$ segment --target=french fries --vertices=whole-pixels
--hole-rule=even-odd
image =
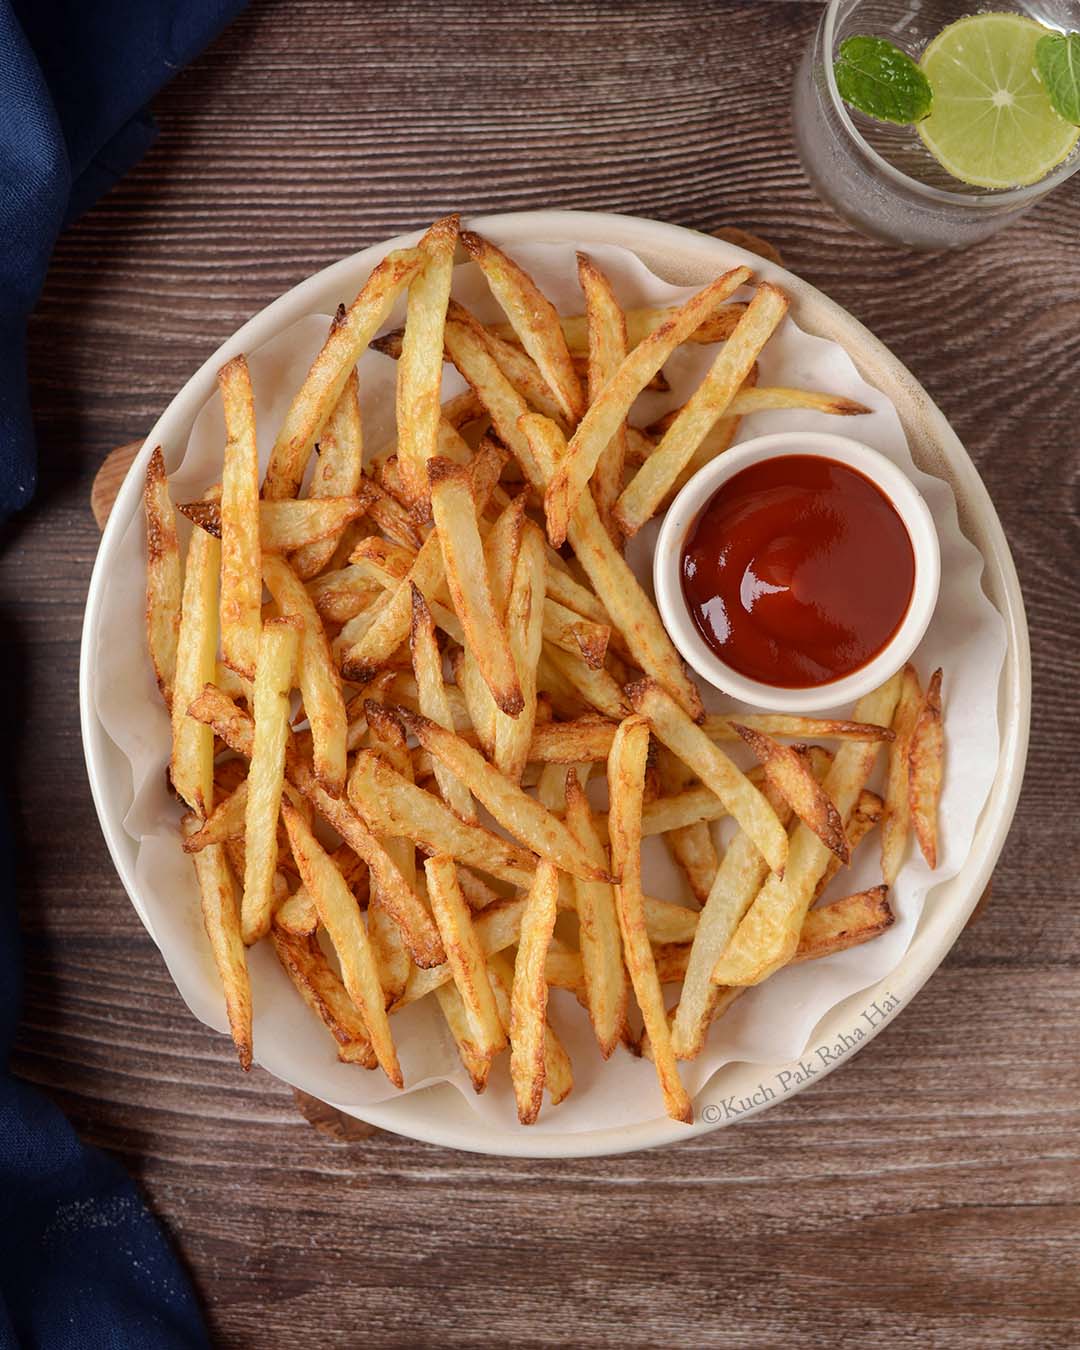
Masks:
[[[725,411],[754,364],[759,353],[786,312],[788,303],[782,292],[768,283],[761,283],[728,341],[723,345],[709,373],[682,410],[657,447],[623,492],[614,508],[614,516],[624,533],[631,537],[653,515],[705,435]]]
[[[241,937],[240,914],[234,879],[222,845],[211,845],[195,853],[195,870],[200,892],[204,925],[224,991],[226,1010],[232,1037],[243,1069],[249,1069],[252,1062],[252,999],[243,941]],[[199,818],[191,812],[182,819],[181,828],[186,835],[199,827]]]
[[[302,814],[285,801],[282,808],[291,847],[305,885],[315,902],[320,921],[325,927],[340,961],[343,985],[362,1017],[373,1050],[380,1066],[394,1085],[402,1088],[403,1080],[387,1017],[376,962],[359,909],[340,872],[315,838]]]
[[[148,464],[144,493],[147,542],[147,558],[146,615],[148,648],[159,688],[167,708],[171,710],[177,660],[177,648],[181,614],[182,586],[181,565],[174,507],[169,492],[161,447],[155,447]]]
[[[677,1064],[702,1054],[710,1028],[743,991],[790,964],[849,950],[894,922],[888,898],[912,831],[931,866],[941,852],[938,818],[944,756],[940,670],[923,693],[911,667],[859,702],[850,719],[730,710],[710,714],[622,547],[699,466],[737,440],[742,416],[779,407],[850,417],[868,410],[838,395],[759,383],[758,359],[788,307],[777,286],[757,284],[747,304],[732,299],[752,273],[735,267],[676,307],[625,309],[593,260],[577,255],[585,314],[562,317],[521,265],[447,215],[412,248],[389,254],[334,322],[276,436],[260,497],[252,381],[243,355],[219,372],[227,433],[218,485],[174,509],[159,448],[147,466],[147,642],[154,674],[171,719],[170,779],[185,806],[178,841],[193,860],[205,928],[241,1065],[253,1063],[253,1008],[246,947],[267,939],[286,978],[332,1038],[340,1062],[404,1083],[397,1043],[429,1024],[440,1049],[452,1039],[474,1090],[512,1094],[522,1127],[572,1091],[575,1071],[549,1016],[549,989],[573,995],[605,1061],[625,1050],[651,1059],[669,1117],[690,1124],[695,1116]],[[638,393],[670,390],[664,364],[685,343],[718,343],[699,388],[644,431],[629,421]],[[357,359],[369,344],[396,361],[396,431],[371,453],[363,447],[371,385]],[[510,322],[486,326],[451,297],[459,241]],[[881,822],[883,884],[832,900],[857,844]],[[684,873],[695,901],[644,893],[642,863],[663,842]],[[463,375],[469,390],[440,403],[444,362]],[[867,784],[883,747],[889,760],[884,802]],[[195,525],[182,567],[176,511]],[[405,326],[378,336],[397,297]],[[663,985],[682,984],[669,1014]]]
[[[405,330],[397,374],[397,455],[403,489],[410,504],[427,501],[427,462],[435,456],[438,439],[443,355],[443,333],[460,221],[454,214],[434,223],[418,246],[424,257],[423,270],[410,287]]]
[[[592,475],[601,454],[624,421],[632,403],[675,348],[688,337],[717,306],[749,279],[750,271],[741,266],[725,274],[696,294],[671,318],[654,331],[629,353],[586,414],[569,442],[566,453],[557,464],[545,494],[545,507],[550,541],[558,548],[567,538],[570,520],[582,491]]]
[[[541,859],[527,897],[522,916],[512,990],[510,1031],[511,1051],[511,1074],[520,1124],[534,1124],[541,1106],[545,1074],[546,1014],[548,995],[545,961],[555,922],[559,873],[551,863]]]
[[[241,910],[243,939],[249,946],[269,932],[273,899],[273,879],[277,866],[277,825],[284,784],[285,760],[289,737],[289,703],[302,628],[299,618],[269,619],[262,628],[254,690],[254,735],[250,768],[246,783],[244,824],[245,852],[244,890]]]
[[[608,762],[609,790],[611,794],[609,817],[612,869],[616,877],[616,904],[627,968],[653,1049],[655,1065],[667,1112],[673,1119],[693,1122],[692,1104],[679,1078],[655,961],[646,931],[640,872],[642,794],[649,739],[649,723],[638,714],[620,724]]]
[[[910,815],[918,843],[928,865],[933,869],[937,866],[938,805],[943,781],[943,740],[941,698],[942,672],[940,668],[932,674],[912,729],[908,757]]]

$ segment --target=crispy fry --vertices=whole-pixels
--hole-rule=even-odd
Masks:
[[[284,560],[273,556],[263,556],[263,575],[267,586],[282,613],[298,617],[303,625],[298,662],[298,680],[306,716],[311,724],[315,773],[321,784],[330,792],[336,794],[343,790],[345,777],[347,721],[340,680],[333,662],[330,646],[318,615],[303,584]]]
[[[426,502],[428,490],[427,462],[435,455],[441,411],[440,400],[443,359],[443,332],[459,229],[459,218],[452,214],[436,222],[426,233],[419,246],[425,258],[423,271],[411,281],[404,334],[397,374],[397,453],[402,485],[409,503]]]
[[[244,942],[249,946],[269,932],[273,898],[273,877],[277,867],[277,826],[284,781],[285,758],[289,735],[290,694],[294,683],[302,621],[294,617],[268,620],[262,628],[254,690],[254,739],[247,786],[244,822],[245,852],[244,886],[241,915]]]
[[[795,813],[844,864],[850,862],[850,851],[842,820],[834,804],[817,781],[808,765],[791,747],[784,746],[764,734],[735,722],[735,730],[762,764],[766,780],[774,786],[789,803]]]
[[[464,822],[436,797],[398,775],[374,751],[362,750],[357,753],[349,779],[349,796],[353,805],[375,830],[382,834],[409,838],[428,851],[448,853],[458,861],[518,886],[528,886],[535,864],[532,854],[479,825]]]
[[[707,432],[724,412],[752,368],[758,355],[786,312],[789,302],[780,290],[768,283],[761,283],[731,337],[722,347],[705,379],[685,405],[660,443],[623,492],[613,510],[623,532],[631,536],[653,515]]]
[[[333,554],[339,536],[346,526],[363,515],[375,497],[374,485],[364,479],[354,494],[349,496],[255,502],[252,510],[257,513],[258,534],[251,534],[264,552],[283,553],[323,544],[328,546],[327,558]],[[222,536],[222,503],[205,500],[180,504],[177,509],[201,529],[218,538]],[[238,565],[245,571],[250,565],[252,555],[245,551]],[[295,553],[289,564],[295,566]]]
[[[610,627],[598,624],[586,619],[551,599],[544,598],[542,610],[542,630],[544,639],[552,645],[575,656],[580,656],[591,669],[598,670],[603,668],[611,633]]]
[[[484,273],[493,294],[503,309],[519,341],[544,376],[567,419],[575,423],[584,413],[585,399],[560,326],[557,312],[524,270],[490,242],[470,231],[462,231],[461,242]]]
[[[641,813],[645,768],[649,743],[649,723],[641,715],[634,715],[621,722],[608,762],[608,778],[611,803],[609,812],[612,870],[618,881],[614,892],[626,964],[652,1047],[657,1074],[668,1115],[689,1124],[693,1119],[692,1103],[680,1081],[671,1042],[671,1035],[652,951],[645,926],[643,898],[641,888]]]
[[[275,920],[271,933],[272,942],[281,965],[306,1004],[324,1023],[339,1046],[339,1055],[370,1069],[378,1066],[364,1022],[342,983],[331,968],[316,939],[310,936],[293,935],[282,929]]]
[[[706,715],[701,724],[702,730],[714,741],[737,741],[740,737],[733,724],[737,721],[743,726],[772,737],[788,737],[804,741],[832,740],[877,741],[893,741],[893,732],[888,728],[847,720],[823,719],[782,714],[715,713]]]
[[[171,709],[177,661],[177,646],[180,623],[182,586],[180,558],[175,513],[168,487],[161,446],[155,448],[148,463],[144,493],[147,539],[146,617],[148,646],[158,685],[167,708]]]
[[[455,772],[504,829],[540,856],[545,857],[567,872],[590,879],[603,879],[607,874],[592,865],[564,824],[518,787],[506,779],[475,750],[455,734],[437,726],[424,717],[399,709],[402,720],[421,745]]]
[[[313,446],[339,398],[352,369],[385,318],[396,297],[422,268],[426,258],[418,248],[391,252],[374,270],[350,307],[342,323],[331,331],[288,411],[272,451],[263,490],[263,496],[271,500],[296,496]]]
[[[830,852],[807,826],[800,824],[793,834],[785,876],[768,878],[714,968],[712,978],[715,983],[729,985],[756,984],[787,962],[794,954],[802,924],[819,880],[827,868]],[[845,742],[839,749],[822,785],[843,820],[850,814],[874,766],[880,743]],[[900,691],[900,671],[887,682],[857,703],[854,719],[881,725],[890,723]]]
[[[211,845],[194,854],[195,871],[200,891],[203,921],[217,970],[222,981],[226,1010],[232,1037],[243,1069],[249,1069],[252,1061],[252,1000],[245,953],[240,931],[240,916],[234,879],[221,845]],[[199,827],[199,818],[189,812],[180,823],[185,837]]]
[[[542,651],[542,660],[545,667],[555,669],[571,687],[594,709],[610,718],[620,718],[629,710],[622,690],[607,670],[594,668],[579,656],[545,642]]]
[[[487,574],[468,469],[438,456],[428,462],[432,510],[442,550],[445,576],[452,603],[464,630],[468,647],[474,655],[498,709],[510,717],[517,717],[523,709],[523,699],[504,622],[496,611]]]
[[[384,904],[379,887],[371,886],[371,898],[368,910],[368,929],[382,985],[388,1006],[404,991],[411,963],[402,933],[393,916],[393,904]],[[370,746],[407,782],[411,782],[413,773],[412,761],[405,737],[396,718],[375,701],[369,700],[365,705],[368,717]],[[411,841],[401,837],[380,837],[379,842],[410,889],[416,890],[417,876],[415,849]]]
[[[694,719],[704,713],[697,686],[690,680],[655,610],[619,551],[613,546],[600,521],[590,494],[582,495],[568,525],[568,536],[579,563],[640,667],[660,683]],[[565,442],[554,423],[536,415],[524,415],[521,428],[531,444],[533,461],[541,472],[558,462],[565,451]]]
[[[538,864],[523,910],[512,992],[510,1033],[511,1049],[511,1073],[520,1124],[534,1124],[541,1106],[545,1072],[545,1040],[548,988],[545,973],[545,961],[555,922],[559,879],[557,869],[543,858]]]
[[[454,731],[454,720],[442,676],[442,658],[437,645],[434,622],[423,595],[414,585],[411,590],[413,607],[410,647],[418,694],[419,711],[439,725]],[[440,762],[435,761],[434,771],[440,792],[450,808],[465,821],[475,824],[476,814],[471,795],[463,783]]]
[[[295,936],[306,936],[315,932],[318,924],[318,915],[313,898],[302,883],[297,890],[275,910],[273,925]],[[342,875],[347,885],[361,905],[369,899],[368,872],[367,865],[345,844],[341,844],[331,856],[332,861]],[[304,805],[308,805],[303,798],[298,798]]]
[[[853,856],[857,846],[881,818],[883,807],[882,797],[868,789],[863,789],[847,822],[845,831],[850,851]],[[814,898],[815,902],[821,896],[843,865],[835,853],[830,859],[827,867],[816,887]]]
[[[553,1106],[565,1099],[574,1086],[570,1058],[549,1021],[545,1027],[544,1048],[544,1087]],[[488,955],[489,975],[501,1019],[505,1027],[509,1030],[511,1015],[511,994],[514,978],[514,970],[505,955],[501,952]]]
[[[686,715],[669,695],[654,682],[646,680],[627,687],[627,696],[636,710],[647,717],[654,734],[716,794],[761,851],[774,872],[783,873],[788,853],[788,838],[773,809],[755,786]]]
[[[469,1075],[473,1089],[478,1094],[486,1090],[494,1056],[481,1050],[465,1004],[456,986],[451,982],[438,987],[434,992],[447,1026],[454,1040],[464,1067]]]
[[[344,986],[362,1016],[376,1058],[389,1079],[399,1088],[403,1086],[402,1076],[387,1017],[376,963],[357,903],[339,872],[312,833],[302,815],[285,800],[282,809],[291,846],[305,885],[315,901],[321,923],[326,929],[340,961]]]
[[[575,877],[573,883],[579,930],[587,1008],[602,1055],[606,1060],[613,1052],[625,1032],[628,989],[614,891],[610,883],[586,881]],[[606,854],[597,832],[585,793],[572,769],[565,778],[566,822],[572,833],[598,867],[607,867]]]
[[[587,255],[580,252],[577,256],[579,280],[584,294],[588,334],[588,400],[590,406],[597,401],[603,389],[624,361],[629,351],[626,319],[607,278]],[[616,547],[621,547],[622,535],[612,513],[614,505],[622,491],[626,449],[626,424],[624,418],[600,455],[590,484],[600,519]]]
[[[203,820],[208,817],[213,805],[213,733],[189,715],[188,708],[206,683],[214,678],[218,637],[217,595],[220,564],[220,544],[199,530],[192,535],[187,557],[177,651],[172,710],[172,750],[170,762],[170,776],[174,789]]]
[[[528,752],[528,759],[533,762],[571,764],[586,761],[607,760],[618,723],[593,715],[587,715],[569,722],[551,722],[534,729]]]
[[[601,454],[624,421],[632,403],[671,353],[700,323],[702,319],[750,277],[748,268],[735,268],[705,287],[682,306],[678,313],[652,333],[626,357],[581,421],[569,443],[566,453],[557,463],[545,494],[545,507],[550,541],[558,548],[567,538],[570,520],[583,489],[591,477]]]
[[[311,500],[359,498],[366,507],[375,495],[362,476],[363,436],[360,411],[358,378],[354,367],[350,372],[340,396],[319,437],[318,457],[308,491]],[[346,520],[335,530],[297,550],[290,561],[294,570],[303,581],[317,575],[329,564],[345,531]],[[346,316],[345,307],[340,305],[334,323],[343,324]]]
[[[220,503],[209,503],[212,509],[219,511],[221,543],[220,638],[224,663],[249,680],[254,679],[260,638],[262,589],[260,566],[260,537],[258,465],[253,394],[246,359],[240,354],[220,369],[218,379],[224,410],[226,439]]]
[[[537,526],[528,521],[523,531],[506,612],[505,628],[523,703],[522,711],[513,719],[500,710],[496,712],[493,760],[497,768],[512,782],[520,783],[527,761],[536,718],[537,700],[537,674],[542,642],[546,603],[544,598],[546,565],[543,535]]]
[[[909,801],[909,757],[912,735],[922,702],[922,692],[915,668],[909,663],[903,670],[900,695],[892,725],[895,738],[890,748],[881,841],[883,880],[887,886],[894,883],[906,850],[911,824]]]
[[[481,1055],[491,1058],[506,1045],[506,1036],[490,985],[483,948],[477,936],[470,913],[458,884],[453,859],[444,854],[426,860],[425,867],[432,910],[441,935],[454,982],[465,1006],[477,1049]]]
[[[685,341],[697,344],[710,344],[723,341],[730,337],[739,318],[747,306],[741,303],[728,303],[719,305]],[[674,307],[644,307],[627,310],[625,315],[628,344],[633,349],[659,328],[677,316],[680,308]],[[560,323],[569,349],[574,356],[588,354],[588,315],[560,316]],[[491,332],[504,339],[512,339],[516,336],[510,324],[496,324],[491,326]]]
[[[485,957],[515,944],[519,934],[524,898],[518,897],[495,904],[478,913],[472,925]],[[411,972],[406,990],[394,1007],[396,1011],[426,996],[453,978],[449,964],[444,964],[424,970],[416,969]]]
[[[941,696],[942,671],[939,667],[931,676],[912,731],[908,758],[910,815],[917,841],[927,863],[933,870],[937,865],[938,808],[943,780],[943,754],[944,750]]]

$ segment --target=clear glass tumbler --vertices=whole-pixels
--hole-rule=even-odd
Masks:
[[[838,92],[833,67],[840,44],[850,35],[865,34],[884,37],[916,59],[928,43],[949,24],[977,10],[1021,13],[1054,30],[1080,30],[1079,0],[858,0],[830,0],[798,70],[794,94],[793,117],[796,146],[805,171],[819,196],[842,218],[862,233],[913,249],[930,250],[967,247],[992,234],[1024,212],[1080,168],[1080,148],[1036,184],[1004,191],[968,186],[948,174],[926,151],[913,129],[875,121],[844,104]]]

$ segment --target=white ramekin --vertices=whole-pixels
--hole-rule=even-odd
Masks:
[[[784,432],[758,437],[733,447],[702,467],[683,487],[668,510],[656,540],[653,573],[657,605],[670,636],[685,660],[704,680],[734,698],[771,711],[808,713],[855,701],[882,683],[910,657],[927,629],[937,601],[940,577],[939,543],[930,510],[909,478],[882,453],[851,439],[829,433]],[[722,661],[705,642],[690,615],[681,584],[681,563],[685,541],[704,508],[723,483],[750,466],[769,459],[796,454],[831,459],[857,470],[879,487],[896,508],[910,536],[915,560],[914,587],[906,615],[892,638],[872,660],[857,671],[822,685],[805,688],[781,688],[746,677]]]

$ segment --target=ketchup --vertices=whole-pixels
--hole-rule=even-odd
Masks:
[[[690,613],[705,642],[725,663],[743,675],[773,686],[804,688],[825,684],[864,667],[891,640],[906,614],[913,590],[916,562],[907,529],[889,498],[862,473],[829,458],[795,454],[760,461],[731,477],[710,500],[687,536],[681,563],[682,588]]]

